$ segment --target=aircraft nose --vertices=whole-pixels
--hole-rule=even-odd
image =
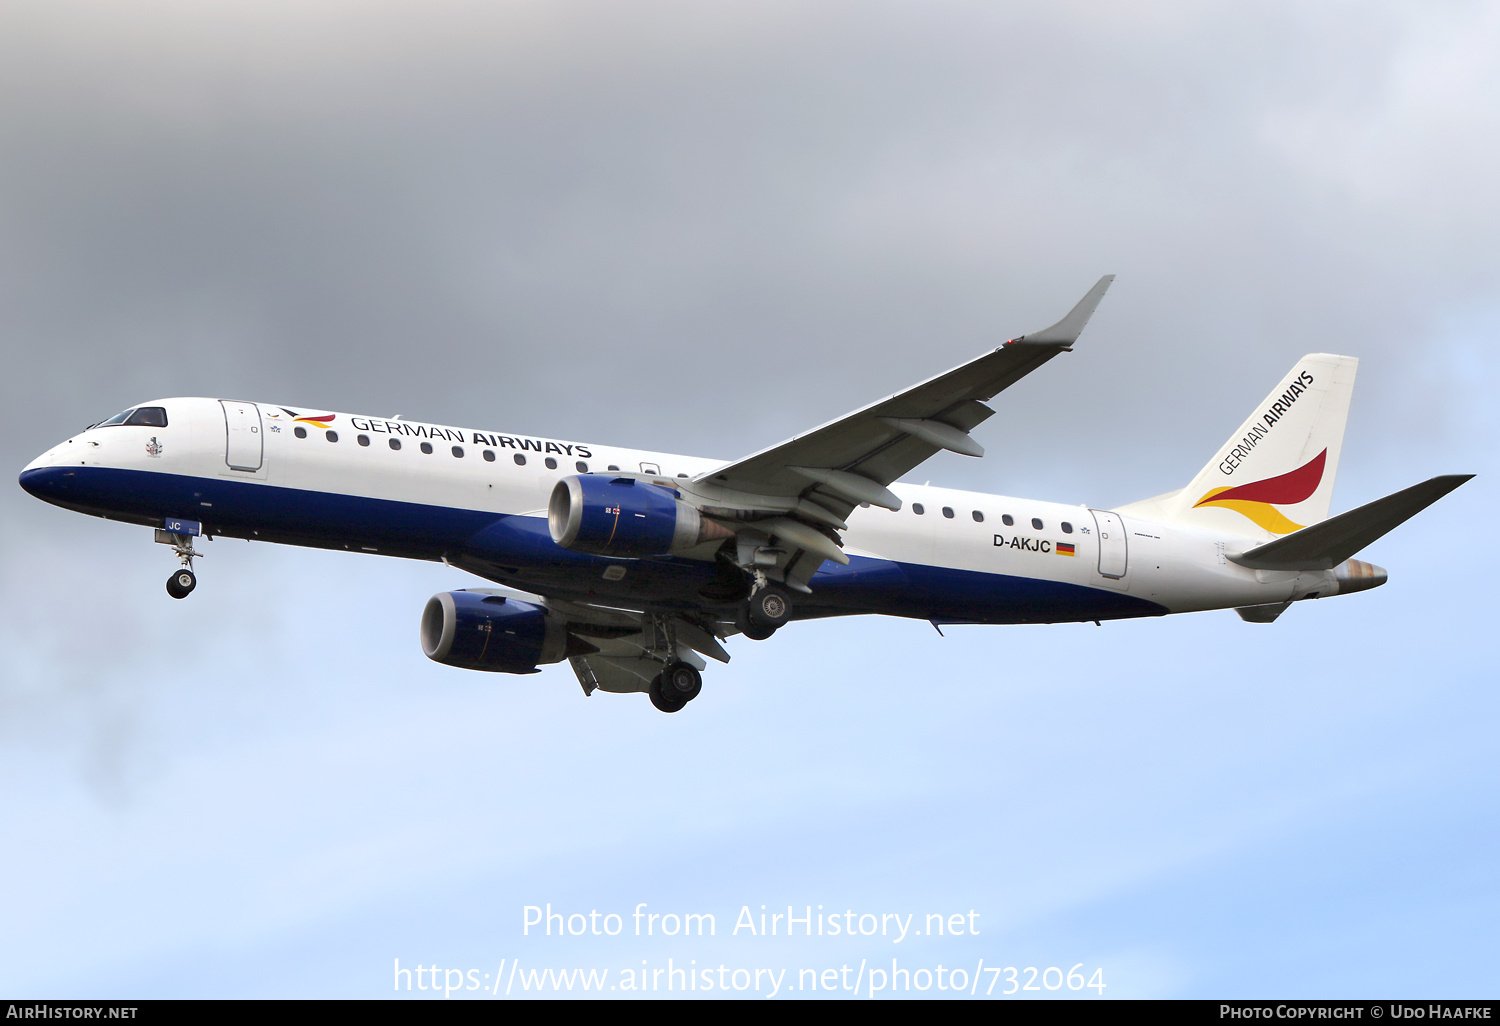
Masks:
[[[67,491],[67,485],[62,468],[32,465],[23,470],[19,477],[19,485],[32,496],[46,501],[55,501]]]
[[[59,501],[70,491],[76,477],[71,465],[64,466],[56,447],[34,458],[19,474],[19,484],[27,492],[37,498],[51,502]]]

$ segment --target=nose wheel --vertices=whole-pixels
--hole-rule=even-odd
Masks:
[[[175,599],[182,599],[192,592],[196,586],[196,575],[189,569],[183,568],[173,574],[167,581],[166,588],[170,596]]]
[[[196,577],[192,569],[192,559],[201,555],[193,549],[192,535],[166,531],[158,529],[155,533],[157,542],[171,545],[181,564],[180,569],[169,578],[166,584],[167,593],[174,599],[183,599],[196,588]]]

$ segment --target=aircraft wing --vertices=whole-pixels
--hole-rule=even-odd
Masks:
[[[984,402],[1072,346],[1115,277],[1103,276],[1062,320],[1048,328],[1018,337],[963,365],[784,442],[698,476],[689,483],[704,513],[739,535],[739,562],[801,591],[826,558],[847,564],[839,534],[851,510],[862,502],[898,510],[902,503],[887,487],[942,449],[980,457],[984,451],[968,432],[995,412]]]
[[[867,502],[898,510],[900,503],[887,487],[941,449],[979,457],[984,451],[967,433],[995,412],[983,403],[1073,345],[1115,276],[1104,275],[1063,320],[1044,330],[1021,336],[963,365],[791,439],[699,476],[694,484],[769,497],[806,497],[845,516],[856,503]]]
[[[685,614],[652,614],[502,587],[481,590],[543,607],[562,621],[571,639],[568,660],[587,696],[597,689],[616,693],[646,691],[650,682],[671,659],[687,662],[701,672],[707,666],[703,656],[727,663],[730,657],[719,641],[735,632],[725,625]]]
[[[611,692],[647,691],[650,681],[673,659],[689,663],[701,672],[706,666],[703,655],[727,663],[730,657],[719,643],[718,631],[723,627],[681,615],[649,615],[573,602],[543,599],[548,608],[566,620],[569,633],[587,642],[594,651],[568,658],[586,696],[598,688]]]

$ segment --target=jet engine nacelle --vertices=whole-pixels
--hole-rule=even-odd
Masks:
[[[588,474],[571,476],[559,480],[551,495],[548,513],[549,532],[556,545],[572,550],[600,555],[634,558],[682,552],[704,542],[729,538],[731,531],[703,518],[695,507],[681,500],[675,490],[630,478]]]
[[[559,662],[570,653],[569,636],[562,621],[540,606],[499,595],[467,591],[440,593],[429,599],[421,619],[420,635],[424,653],[435,661],[460,668],[513,673],[534,673],[539,664]]]

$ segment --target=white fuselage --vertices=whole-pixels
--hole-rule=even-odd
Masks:
[[[165,409],[167,426],[96,426],[63,442],[34,460],[22,474],[22,485],[49,501],[99,515],[160,527],[164,516],[199,520],[207,533],[455,561],[480,534],[485,564],[519,568],[542,562],[588,577],[589,593],[610,598],[610,589],[593,581],[600,566],[623,561],[544,551],[546,505],[556,483],[566,475],[609,471],[649,475],[679,486],[721,464],[710,459],[338,413],[295,415],[285,407],[178,397],[145,405]],[[814,594],[830,596],[820,613],[887,612],[948,622],[1048,622],[1263,605],[1339,591],[1334,572],[1254,571],[1225,558],[1254,544],[1252,539],[1078,506],[926,486],[894,484],[903,508],[855,507],[843,536],[850,567],[829,563],[811,581]],[[895,564],[917,597],[890,605],[882,600],[889,581],[867,594],[859,575]],[[531,541],[515,545],[485,531],[487,523],[524,517],[512,526]],[[234,408],[254,408],[259,424],[234,428]],[[713,563],[710,554],[662,558],[674,564]],[[615,596],[621,604],[645,602],[637,591]],[[1008,605],[992,599],[1008,587],[1016,596]]]

